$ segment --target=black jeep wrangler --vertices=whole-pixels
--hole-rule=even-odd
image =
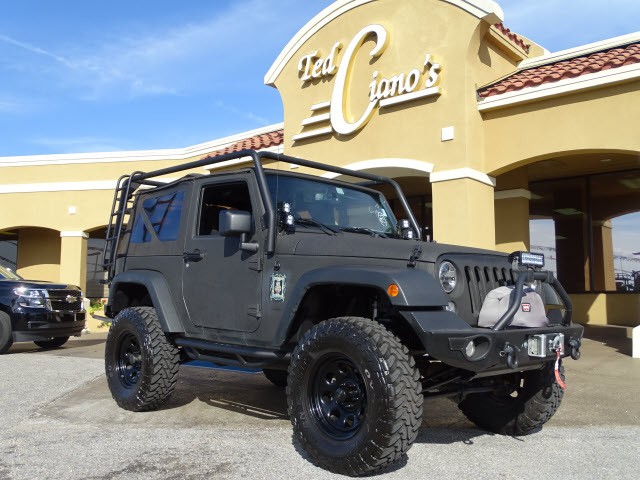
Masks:
[[[481,427],[498,433],[525,434],[540,428],[557,410],[563,395],[562,357],[579,358],[582,327],[571,323],[571,301],[551,272],[543,271],[544,257],[526,252],[502,253],[422,241],[419,227],[398,184],[391,179],[281,155],[246,150],[147,173],[135,172],[118,180],[109,226],[104,264],[111,287],[106,312],[114,320],[106,344],[106,374],[113,397],[122,408],[135,411],[156,409],[172,394],[181,362],[198,359],[226,365],[260,368],[274,384],[287,387],[288,408],[295,436],[319,466],[342,474],[361,475],[379,470],[402,458],[414,441],[421,425],[424,397],[450,396],[468,418]],[[253,159],[252,168],[209,175],[192,174],[168,184],[157,177],[240,158]],[[262,168],[263,160],[281,161],[357,178],[353,183]],[[384,196],[371,187],[390,184],[403,206],[407,220],[396,220]],[[502,305],[492,292],[506,289],[509,293]],[[481,313],[493,322],[480,328]],[[528,313],[535,315],[537,324],[527,325]]]
[[[57,348],[65,344],[71,336],[80,336],[85,326],[85,312],[83,304],[83,293],[78,286],[39,281],[27,280],[0,265],[0,354],[6,353],[14,342],[33,342],[41,348]]]

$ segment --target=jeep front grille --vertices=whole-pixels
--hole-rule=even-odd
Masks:
[[[464,267],[464,271],[471,308],[474,317],[478,316],[484,300],[490,291],[499,287],[515,281],[515,277],[512,269],[502,268],[495,266],[472,266],[468,265]]]
[[[83,310],[83,300],[82,293],[77,290],[48,290],[50,306],[52,311],[59,311],[78,312]]]
[[[448,296],[455,304],[458,315],[471,325],[476,327],[483,303],[488,293],[495,288],[514,282],[516,277],[506,256],[485,254],[452,254],[442,255],[437,265],[446,260],[454,264],[458,273],[458,286]]]

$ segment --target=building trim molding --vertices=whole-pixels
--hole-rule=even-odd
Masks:
[[[65,191],[92,191],[109,190],[113,191],[116,187],[116,180],[98,180],[96,181],[74,182],[58,182],[44,183],[22,184],[0,184],[0,194],[31,193],[64,192]],[[171,183],[179,178],[167,178],[156,179],[160,182]],[[150,188],[144,184],[140,189]]]
[[[470,13],[480,19],[483,20],[492,25],[504,21],[504,13],[500,6],[495,2],[491,0],[441,0],[459,7]]]
[[[561,80],[557,82],[544,84],[534,87],[529,87],[515,91],[479,99],[477,108],[481,112],[485,112],[539,100],[597,88],[604,86],[613,85],[640,78],[640,63],[598,72],[571,79]]]
[[[516,198],[524,198],[528,200],[532,200],[532,193],[525,189],[513,189],[511,190],[507,190],[494,192],[494,196],[495,200],[511,199]]]
[[[620,46],[640,41],[640,31],[584,45],[552,53],[547,53],[541,56],[523,60],[517,67],[522,70],[540,66],[547,64],[555,63],[572,58],[583,56],[600,51],[607,50]]]
[[[468,167],[455,169],[436,172],[432,172],[430,176],[431,183],[441,182],[462,179],[471,179],[490,186],[494,187],[496,186],[496,182],[495,178],[491,177],[484,173]]]
[[[126,151],[42,155],[6,157],[0,157],[0,168],[54,165],[81,164],[110,163],[156,161],[174,160],[179,161],[208,154],[225,148],[241,140],[283,129],[284,123],[279,123],[196,145],[183,148],[155,150]]]
[[[414,159],[394,158],[379,158],[352,163],[342,167],[349,170],[358,171],[382,168],[402,168],[424,172],[425,174],[430,175],[434,168],[434,164]],[[320,176],[331,179],[341,176],[340,174],[332,172],[328,172]]]
[[[114,190],[116,186],[116,180],[100,180],[96,181],[74,182],[58,182],[44,183],[22,184],[8,184],[0,185],[0,194],[27,193],[53,192],[68,191],[81,191],[104,190]]]
[[[275,81],[294,55],[299,51],[303,44],[325,26],[343,14],[360,6],[377,0],[338,0],[323,10],[300,29],[280,53],[264,77],[264,84],[275,87]],[[504,13],[497,3],[492,0],[440,0],[456,6],[492,24],[502,21],[504,17]]]
[[[60,235],[61,238],[72,237],[88,239],[90,237],[89,236],[86,232],[82,231],[62,231],[61,230]]]

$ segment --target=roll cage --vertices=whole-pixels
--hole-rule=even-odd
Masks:
[[[116,185],[107,230],[105,250],[103,261],[103,269],[108,272],[104,283],[110,284],[115,275],[117,259],[125,255],[117,254],[121,238],[130,230],[123,227],[132,210],[134,197],[138,189],[143,185],[156,188],[168,185],[153,178],[205,166],[248,157],[253,161],[257,183],[264,203],[268,233],[265,254],[274,254],[277,231],[277,214],[271,198],[262,162],[266,160],[282,161],[315,169],[366,180],[366,185],[387,184],[394,189],[411,225],[417,239],[421,240],[421,230],[403,192],[397,182],[390,178],[363,172],[355,171],[273,152],[258,152],[254,150],[242,150],[237,152],[207,157],[199,160],[161,169],[145,172],[137,171],[120,177]]]

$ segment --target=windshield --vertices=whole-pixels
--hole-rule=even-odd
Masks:
[[[0,280],[3,279],[16,280],[20,280],[23,278],[18,275],[10,270],[0,265]]]
[[[332,228],[343,229],[362,229],[389,236],[396,236],[396,220],[383,195],[376,192],[372,192],[321,181],[285,175],[267,174],[267,181],[274,206],[281,202],[285,202],[291,204],[291,211],[296,221],[314,221]]]

